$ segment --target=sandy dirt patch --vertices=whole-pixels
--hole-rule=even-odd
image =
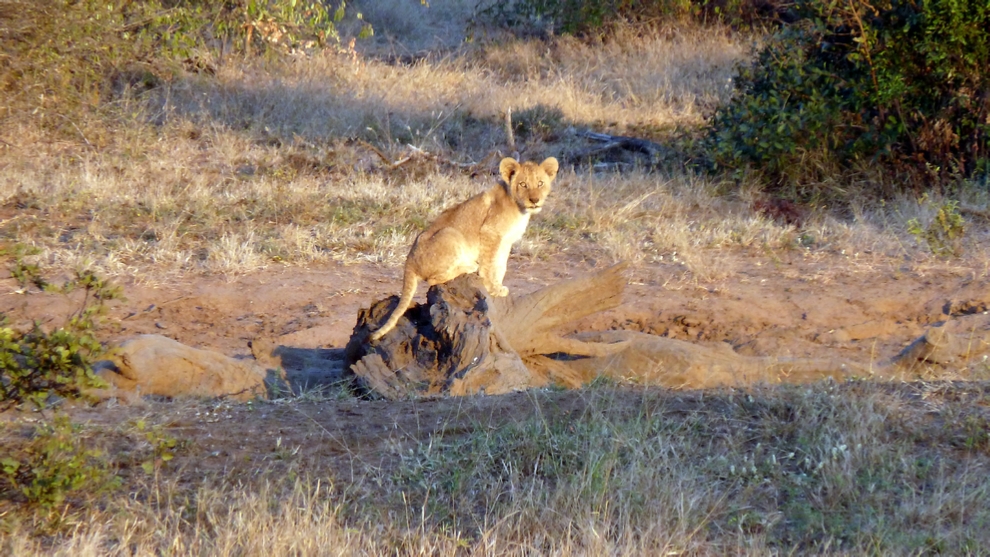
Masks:
[[[730,348],[741,355],[780,358],[840,358],[868,365],[893,357],[932,326],[963,316],[986,312],[990,303],[990,281],[977,270],[949,262],[922,268],[895,261],[874,262],[838,254],[821,254],[795,250],[769,258],[759,254],[718,255],[735,270],[729,278],[714,282],[696,281],[677,264],[634,266],[626,272],[629,280],[621,306],[580,320],[563,333],[617,330],[637,331],[721,349]],[[142,334],[159,334],[195,348],[208,349],[238,359],[255,355],[275,350],[298,386],[335,382],[342,371],[339,361],[360,310],[374,300],[398,293],[401,269],[370,264],[330,265],[308,268],[275,266],[245,276],[192,276],[156,286],[123,283],[126,300],[112,301],[100,338],[118,342]],[[53,327],[79,306],[79,297],[20,290],[12,280],[5,280],[0,305],[12,325],[25,327],[34,320]],[[605,267],[605,263],[558,256],[542,262],[513,257],[506,283],[514,293],[525,293]],[[962,370],[958,367],[939,370],[943,377],[958,378]],[[926,367],[917,369],[919,378],[934,372]],[[416,301],[426,299],[424,287]]]

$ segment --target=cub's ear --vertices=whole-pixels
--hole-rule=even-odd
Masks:
[[[511,185],[511,178],[517,173],[520,168],[520,163],[511,157],[507,157],[502,159],[499,166],[499,172],[506,185]]]
[[[542,162],[540,166],[546,172],[550,179],[554,179],[558,171],[559,165],[557,159],[553,157],[549,157]]]

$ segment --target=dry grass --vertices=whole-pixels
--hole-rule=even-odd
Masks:
[[[52,143],[23,120],[10,120],[2,133],[0,196],[0,236],[42,248],[41,263],[53,267],[94,267],[109,275],[154,281],[178,273],[243,273],[276,264],[308,264],[335,260],[398,263],[414,235],[443,208],[493,184],[491,159],[474,180],[444,166],[425,162],[388,173],[375,153],[347,138],[369,140],[394,161],[409,153],[409,144],[455,161],[480,161],[505,144],[500,114],[511,108],[517,114],[537,105],[560,111],[564,119],[550,137],[533,137],[522,145],[524,157],[563,156],[576,144],[566,125],[654,135],[666,130],[695,128],[729,93],[733,65],[746,58],[746,39],[716,30],[688,30],[674,34],[620,32],[604,44],[591,44],[564,37],[551,43],[516,39],[463,47],[442,57],[406,65],[324,53],[285,63],[235,60],[217,61],[217,76],[190,76],[144,95],[119,99],[118,113],[132,115],[112,132],[88,137],[81,127],[78,143]],[[699,281],[716,281],[734,274],[731,249],[846,251],[921,262],[927,257],[905,230],[910,202],[859,211],[852,220],[814,211],[801,232],[752,211],[752,194],[724,195],[725,186],[687,173],[603,175],[563,172],[546,213],[536,220],[521,253],[541,257],[580,250],[590,257],[680,264]],[[403,25],[435,31],[470,16],[472,3],[403,7],[417,15]],[[380,3],[364,2],[367,18],[384,17],[375,51],[424,36],[406,28]],[[983,229],[976,226],[970,240],[978,260],[986,261]]]
[[[43,153],[7,174],[7,206],[15,210],[0,223],[6,239],[42,247],[41,263],[56,268],[94,267],[111,276],[160,277],[187,272],[242,273],[277,264],[306,264],[337,260],[399,264],[413,236],[444,208],[491,185],[493,177],[471,178],[430,166],[417,175],[392,175],[335,168],[347,164],[370,164],[377,156],[345,147],[291,148],[264,145],[223,129],[203,130],[185,122],[174,127],[170,139],[151,145],[139,156],[84,152],[71,156]],[[596,258],[682,265],[702,282],[716,281],[732,275],[731,250],[800,250],[810,253],[847,253],[874,263],[908,258],[913,266],[926,264],[933,256],[906,229],[911,217],[928,223],[936,202],[904,198],[886,205],[864,209],[851,220],[824,213],[812,214],[801,231],[756,213],[747,197],[719,195],[718,185],[687,174],[576,174],[565,170],[550,198],[548,210],[535,220],[519,251],[524,257],[549,257],[561,253],[579,253]],[[986,261],[986,228],[973,221],[964,251],[970,259]]]
[[[317,554],[626,555],[754,555],[803,553],[854,554],[982,554],[988,546],[987,471],[990,461],[985,386],[846,384],[823,384],[687,394],[599,386],[579,393],[540,392],[488,404],[488,413],[460,409],[461,401],[438,401],[428,410],[413,402],[400,414],[432,412],[425,430],[406,415],[375,440],[376,452],[335,461],[308,456],[320,443],[307,442],[302,452],[285,450],[267,455],[260,445],[230,455],[222,473],[197,469],[210,458],[194,439],[153,477],[130,476],[119,494],[80,499],[58,518],[54,537],[36,538],[30,533],[46,521],[23,511],[10,514],[0,542],[5,554],[114,555],[186,554],[209,555]],[[221,425],[228,435],[236,433],[245,421],[236,416]],[[161,416],[146,411],[148,420],[175,420],[174,410],[164,408]],[[95,428],[90,441],[99,447],[102,429]],[[246,417],[250,411],[236,406],[227,410]],[[259,472],[250,461],[272,463]],[[301,430],[288,444],[308,438]]]

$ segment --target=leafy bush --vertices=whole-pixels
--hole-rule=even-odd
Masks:
[[[7,492],[11,490],[22,493],[30,503],[49,509],[61,504],[69,494],[80,491],[99,492],[119,485],[120,480],[112,475],[105,453],[100,450],[85,447],[77,426],[72,423],[67,415],[57,414],[51,422],[38,425],[33,440],[16,454],[9,454],[0,459],[0,487]]]
[[[800,0],[794,5],[800,21],[782,28],[766,45],[752,66],[741,69],[733,101],[715,112],[704,144],[717,168],[754,169],[765,175],[774,186],[798,187],[830,180],[870,167],[881,167],[907,183],[919,186],[987,173],[990,166],[990,6],[986,0]]]
[[[302,48],[342,48],[335,24],[344,17],[345,4],[342,0],[334,11],[328,2],[312,0],[231,0],[220,2],[205,0],[13,0],[0,8],[0,95],[5,96],[6,117],[14,113],[39,118],[51,129],[82,135],[90,112],[128,90],[140,92],[168,80],[183,69],[212,72],[210,59],[219,59],[231,53],[276,53]],[[372,33],[366,25],[362,34]]]
[[[120,290],[90,272],[82,272],[59,289],[65,293],[79,287],[85,289],[85,297],[81,307],[63,326],[50,332],[44,330],[37,324],[28,332],[22,333],[5,326],[0,326],[0,411],[26,401],[41,407],[54,395],[69,398],[77,398],[84,395],[86,389],[102,387],[104,383],[93,373],[92,364],[106,352],[94,335],[95,320],[102,311],[104,301],[120,297]]]

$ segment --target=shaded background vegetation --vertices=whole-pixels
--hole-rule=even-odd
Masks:
[[[828,184],[866,178],[883,196],[902,188],[918,190],[968,179],[987,180],[990,127],[990,7],[982,0],[801,0],[786,3],[769,0],[692,1],[688,0],[519,0],[478,5],[473,20],[475,27],[497,27],[522,35],[572,34],[589,41],[606,41],[619,29],[672,29],[679,26],[727,26],[741,31],[766,33],[753,63],[741,66],[732,101],[719,107],[688,154],[708,168],[733,174],[756,172],[763,186],[779,195],[805,201],[836,189]],[[342,43],[339,25],[362,37],[372,34],[357,10],[342,3],[304,2],[164,0],[103,2],[57,0],[15,1],[0,3],[0,32],[4,51],[0,63],[0,87],[5,99],[0,125],[30,118],[55,136],[97,145],[106,142],[106,126],[134,116],[133,99],[191,73],[209,79],[226,57],[247,55],[277,57],[329,49],[347,52],[355,43]]]
[[[705,145],[718,167],[734,170],[751,167],[763,174],[770,188],[780,188],[800,198],[810,193],[804,187],[866,174],[888,194],[899,188],[924,189],[974,177],[985,183],[990,164],[990,6],[984,1],[912,0],[832,2],[816,0],[800,0],[793,6],[798,18],[774,33],[753,64],[742,69],[733,101],[717,110]]]

